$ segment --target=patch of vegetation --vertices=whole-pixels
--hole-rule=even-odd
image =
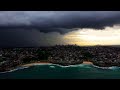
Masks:
[[[92,59],[94,57],[91,53],[87,52],[85,52],[83,53],[84,59]]]
[[[25,63],[29,63],[33,61],[37,61],[36,58],[30,57],[26,57],[22,59],[22,62]]]
[[[38,59],[41,60],[48,60],[49,54],[47,51],[39,51],[38,54]]]
[[[1,56],[0,58],[0,62],[3,62],[4,60]]]

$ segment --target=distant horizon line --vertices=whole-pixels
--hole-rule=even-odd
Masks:
[[[101,46],[120,46],[120,45],[83,45],[71,44],[58,44],[54,45],[50,45],[46,46],[48,45],[44,46],[43,45],[39,46],[4,46],[0,47],[1,48],[33,48],[46,47],[59,46],[64,46],[71,45],[75,46],[88,47]]]

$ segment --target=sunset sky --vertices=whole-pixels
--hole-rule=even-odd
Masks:
[[[60,44],[75,44],[83,46],[90,45],[120,45],[120,12],[118,11],[0,11],[0,47],[17,46],[24,46],[46,46]]]
[[[69,44],[75,44],[84,46],[85,45],[120,45],[120,40],[119,42],[120,38],[120,27],[118,26],[115,26],[111,27],[106,27],[106,28],[102,30],[90,29],[79,29],[75,31],[70,32],[64,35],[64,39],[65,39],[67,40]]]

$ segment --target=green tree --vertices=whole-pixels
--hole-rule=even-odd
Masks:
[[[38,58],[41,60],[47,60],[49,55],[47,51],[38,51]]]
[[[93,55],[92,54],[88,52],[84,52],[83,55],[84,55],[84,59],[92,59],[93,57]]]

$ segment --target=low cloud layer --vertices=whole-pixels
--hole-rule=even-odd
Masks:
[[[28,47],[50,46],[58,44],[69,44],[86,45],[98,45],[96,44],[105,45],[120,45],[120,41],[119,43],[120,37],[120,26],[114,26],[112,27],[106,27],[106,28],[102,30],[90,29],[84,29],[86,28],[80,29],[80,28],[74,31],[69,32],[65,34],[61,34],[58,32],[54,32],[44,33],[34,29],[28,30],[23,29],[7,30],[0,30],[0,47]]]
[[[16,29],[18,30],[0,30],[0,47],[29,47],[27,46],[32,47],[46,46],[50,46],[58,44],[66,44],[67,42],[63,39],[63,35],[62,35],[59,33],[55,32],[47,33],[39,32],[39,31],[34,29],[32,30]]]

